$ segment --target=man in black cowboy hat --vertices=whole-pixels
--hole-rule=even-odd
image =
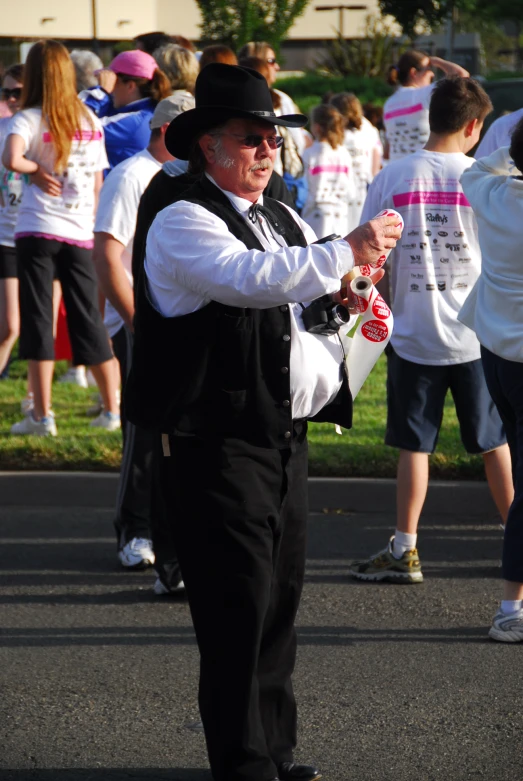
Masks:
[[[148,234],[145,265],[137,291],[133,368],[128,391],[128,416],[137,424],[156,428],[163,453],[159,466],[162,489],[167,503],[201,657],[199,703],[214,781],[314,780],[321,777],[316,767],[294,763],[297,716],[291,680],[296,650],[294,622],[303,583],[307,508],[307,419],[351,425],[351,400],[338,338],[305,330],[302,304],[339,291],[342,279],[355,264],[372,263],[401,236],[389,217],[371,221],[342,240],[313,245],[315,233],[290,209],[262,194],[270,176],[280,140],[274,125],[301,127],[307,122],[303,115],[275,117],[266,80],[256,71],[213,63],[202,71],[196,83],[196,108],[178,116],[167,130],[166,146],[175,157],[190,160],[190,170],[201,175],[179,200],[158,214]]]

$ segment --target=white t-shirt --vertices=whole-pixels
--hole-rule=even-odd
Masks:
[[[17,217],[19,209],[21,203],[23,179],[28,178],[23,175],[8,170],[0,163],[0,245],[11,247],[15,246],[14,239],[14,235]],[[4,150],[5,142],[7,135],[7,129],[12,116],[0,119],[0,162]]]
[[[523,109],[521,109],[499,118],[490,126],[477,149],[475,155],[476,159],[489,156],[498,149],[511,145],[511,132],[515,126],[523,116]]]
[[[400,86],[392,96],[385,102],[383,118],[385,126],[387,139],[389,143],[389,154],[391,162],[402,158],[424,147],[429,137],[430,132],[429,121],[429,107],[431,97],[435,84],[419,88]]]
[[[10,121],[8,133],[21,136],[25,144],[24,154],[26,158],[37,163],[48,172],[53,174],[62,184],[62,194],[57,197],[47,195],[39,187],[23,182],[23,196],[16,227],[16,233],[37,233],[80,242],[92,240],[94,220],[94,174],[108,167],[102,127],[100,121],[92,114],[93,130],[86,119],[82,123],[81,138],[74,138],[65,173],[54,174],[55,154],[50,133],[42,117],[41,109],[33,108],[19,111]]]
[[[161,164],[145,149],[117,165],[108,175],[101,190],[94,228],[94,233],[103,232],[109,234],[123,245],[122,262],[132,287],[132,250],[138,209],[141,197],[153,176],[162,168]],[[105,308],[104,323],[111,339],[122,327],[124,321],[108,300]]]
[[[391,282],[394,329],[391,341],[396,352],[403,358],[416,363],[430,365],[450,365],[475,360],[480,357],[479,343],[474,333],[457,321],[458,313],[480,274],[481,260],[476,220],[459,182],[462,173],[472,165],[474,160],[461,153],[440,153],[421,150],[400,161],[391,164],[378,174],[371,185],[362,215],[362,222],[370,219],[385,208],[394,208],[402,215],[405,225],[402,238],[388,260]]]
[[[349,205],[355,199],[355,187],[352,172],[352,159],[347,149],[341,145],[334,150],[327,141],[316,141],[302,153],[308,187],[307,200],[302,212],[302,217],[313,229],[318,237],[323,237],[337,232],[342,237],[348,234]]]
[[[374,150],[378,150],[382,156],[383,150],[378,130],[363,116],[361,128],[357,129],[346,130],[344,143],[351,156],[354,181],[354,195],[350,207],[350,217],[349,230],[354,229],[359,225],[361,214],[367,193],[367,189],[373,178],[373,156]]]

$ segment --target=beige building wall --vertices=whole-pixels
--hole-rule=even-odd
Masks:
[[[193,40],[200,38],[200,15],[196,0],[95,0],[97,23],[97,37],[105,40],[129,39],[141,33],[157,30],[181,34]],[[15,37],[24,38],[45,37],[89,39],[93,37],[92,0],[1,0],[0,23],[0,37]],[[317,12],[314,7],[329,4],[329,0],[312,0],[305,13],[296,21],[289,34],[290,39],[324,39],[333,38],[339,28],[339,11]],[[377,12],[377,0],[367,0],[368,11],[343,11],[344,35],[351,38],[362,34],[366,14]]]

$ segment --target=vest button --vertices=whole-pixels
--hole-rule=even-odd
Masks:
[[[289,368],[285,366],[282,366],[280,370],[282,374],[288,374],[289,370]]]
[[[281,305],[280,307],[280,311],[284,312],[288,311],[288,306],[286,305]]]
[[[290,405],[290,400],[284,400],[282,403],[283,407],[289,407]]]
[[[290,439],[292,435],[290,431],[286,431],[284,434],[284,436],[286,439]]]
[[[283,341],[288,342],[290,341],[290,335],[286,334],[284,334],[282,338],[283,338]]]

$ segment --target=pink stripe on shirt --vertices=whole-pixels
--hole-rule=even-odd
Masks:
[[[451,192],[435,191],[429,192],[419,191],[417,192],[410,192],[398,194],[393,196],[393,203],[395,207],[407,206],[417,204],[456,205],[470,207],[470,204],[463,192]]]
[[[76,131],[73,137],[73,140],[78,141],[83,141],[100,140],[103,136],[101,130],[90,131],[92,130],[84,130],[80,132]],[[47,131],[43,133],[43,143],[52,143],[52,138],[51,134]]]
[[[330,173],[349,174],[349,167],[342,165],[319,165],[312,167],[309,171],[311,175],[317,175],[321,173]]]
[[[423,110],[424,106],[420,103],[408,108],[402,108],[389,112],[384,115],[384,120],[387,120],[402,116],[413,114]]]
[[[93,249],[94,245],[94,239],[82,240],[76,240],[53,235],[39,232],[17,232],[14,237],[15,239],[27,237],[33,237],[56,241],[86,249]]]

